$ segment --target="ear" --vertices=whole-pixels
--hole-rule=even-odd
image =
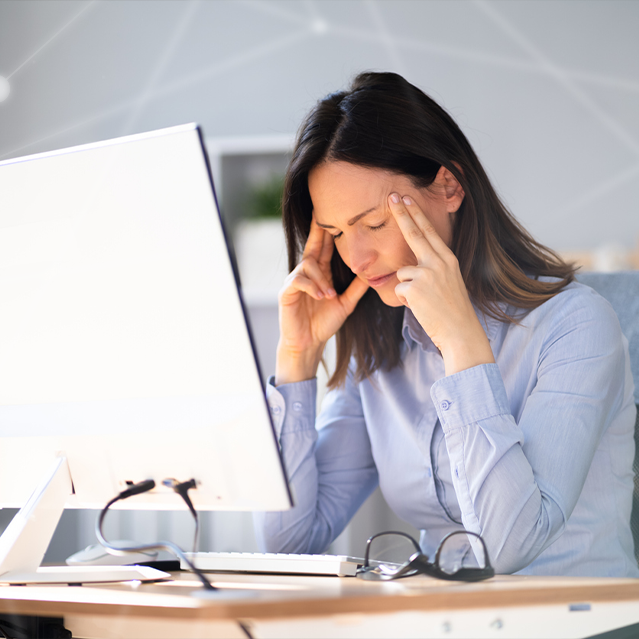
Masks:
[[[443,192],[446,204],[446,209],[448,213],[455,213],[460,207],[465,195],[464,191],[457,179],[446,167],[441,166],[434,181],[435,184],[443,188]],[[455,165],[461,170],[457,164]]]

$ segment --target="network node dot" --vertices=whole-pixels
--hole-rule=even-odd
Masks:
[[[325,21],[321,19],[318,19],[313,22],[312,27],[313,31],[318,34],[323,34],[327,32],[328,30],[328,25]]]

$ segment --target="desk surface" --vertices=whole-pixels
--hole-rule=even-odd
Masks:
[[[488,581],[472,584],[439,581],[428,577],[416,577],[390,582],[366,582],[355,578],[212,574],[211,582],[220,589],[219,593],[206,594],[189,573],[175,573],[174,580],[161,583],[99,585],[75,587],[63,586],[0,586],[0,613],[60,616],[77,613],[151,617],[216,619],[267,618],[370,612],[378,613],[405,610],[448,610],[491,607],[543,605],[563,603],[639,601],[639,580],[627,579],[498,576]]]

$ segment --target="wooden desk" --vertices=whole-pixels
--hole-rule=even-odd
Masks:
[[[589,637],[617,628],[639,623],[639,580],[569,578],[499,577],[477,584],[450,583],[422,577],[384,583],[364,582],[355,578],[225,575],[212,576],[213,583],[221,588],[221,592],[207,597],[190,574],[177,573],[174,581],[154,584],[132,584],[74,587],[60,586],[0,587],[0,614],[20,614],[64,617],[66,627],[73,632],[73,637],[188,639],[267,637],[474,637]]]

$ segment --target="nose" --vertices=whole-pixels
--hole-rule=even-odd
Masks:
[[[356,236],[351,238],[347,245],[347,255],[342,257],[353,273],[357,275],[365,272],[375,261],[377,254],[373,247],[361,237]]]

